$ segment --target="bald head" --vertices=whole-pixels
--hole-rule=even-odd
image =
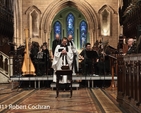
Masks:
[[[60,39],[60,35],[58,34],[55,35],[55,36],[58,41]]]
[[[133,45],[134,41],[134,39],[133,38],[129,38],[128,41],[128,46],[131,47]]]
[[[68,40],[71,41],[73,37],[72,35],[68,35]]]

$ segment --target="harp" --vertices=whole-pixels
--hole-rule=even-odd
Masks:
[[[23,76],[30,75],[36,75],[35,72],[35,68],[31,60],[29,53],[28,40],[28,29],[25,29],[25,39],[26,43],[25,48],[24,58],[22,66],[22,74]]]

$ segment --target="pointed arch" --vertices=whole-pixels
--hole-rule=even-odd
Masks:
[[[98,13],[100,13],[105,9],[106,9],[112,13],[114,14],[118,14],[117,13],[111,6],[107,5],[103,5],[99,10]]]
[[[110,24],[112,24],[111,20],[112,22],[112,15],[113,13],[116,14],[116,11],[111,7],[107,5],[103,5],[98,12],[100,17],[100,34],[103,36],[111,36],[111,31],[112,27],[111,29],[112,25]]]
[[[55,14],[56,14],[60,11],[66,7],[74,7],[78,10],[85,16],[88,26],[88,31],[91,38],[90,37],[90,41],[91,41],[93,45],[93,42],[97,39],[98,35],[99,22],[97,16],[96,12],[94,10],[90,4],[86,1],[71,0],[71,1],[62,0],[60,1],[55,0],[48,6],[43,14],[41,21],[40,27],[41,31],[41,37],[45,37],[42,39],[44,43],[44,41],[48,41],[48,37],[50,37],[51,28],[52,22],[55,16]]]
[[[25,14],[28,14],[34,10],[36,10],[40,15],[41,13],[41,11],[34,5],[32,6],[30,6],[25,12]]]
[[[29,31],[29,36],[31,39],[32,41],[32,38],[39,38],[40,37],[39,34],[39,27],[41,16],[41,12],[37,7],[33,5],[34,6],[29,7],[25,12],[25,13],[27,16],[27,20],[29,23],[28,22],[29,27],[28,25]]]

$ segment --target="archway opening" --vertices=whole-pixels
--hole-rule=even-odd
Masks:
[[[77,49],[81,49],[84,48],[85,43],[89,41],[88,28],[87,22],[84,16],[80,11],[73,7],[67,6],[69,7],[66,7],[62,10],[54,17],[51,27],[52,31],[51,29],[50,40],[50,49],[52,46],[52,41],[54,40],[55,36],[55,34],[60,34],[61,39],[62,37],[66,37],[70,34],[73,35],[73,40],[77,48]]]

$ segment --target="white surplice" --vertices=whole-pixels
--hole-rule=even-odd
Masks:
[[[54,56],[53,60],[52,67],[54,70],[53,78],[53,82],[56,82],[56,74],[55,74],[57,70],[62,70],[61,67],[63,66],[64,62],[62,61],[64,61],[62,57],[64,56],[60,54],[62,53],[58,51],[60,50],[59,49],[65,48],[64,49],[66,48],[59,46],[61,45],[57,45],[56,50],[55,48]],[[70,70],[72,69],[73,55],[73,54],[72,50],[70,46],[68,46],[68,51],[66,55],[65,56],[66,59],[68,64],[67,65],[69,66]],[[67,76],[63,76],[62,83],[67,83]]]
[[[76,75],[75,69],[77,66],[77,72],[79,72],[79,54],[75,45],[73,41],[71,41],[72,43],[73,44],[69,43],[69,45],[70,45],[73,52],[76,56],[74,60],[76,60],[76,64],[77,65],[73,64],[73,74],[71,75]]]

